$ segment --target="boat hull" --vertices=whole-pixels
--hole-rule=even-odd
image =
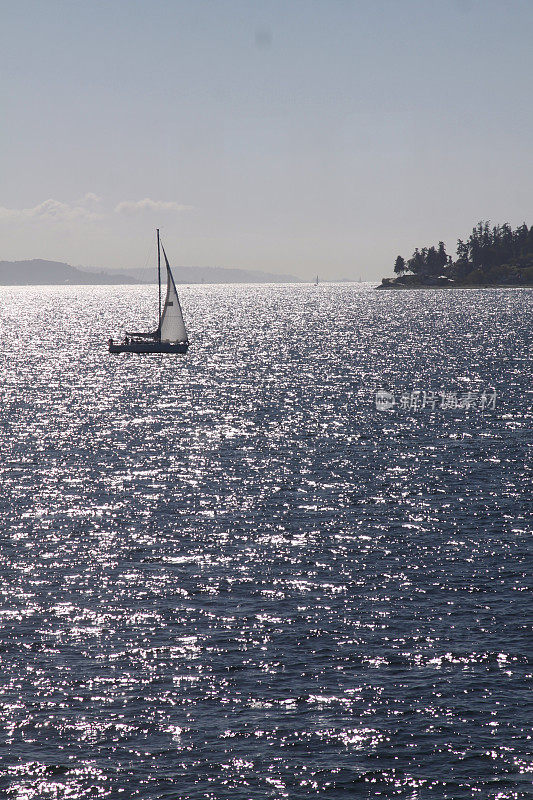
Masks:
[[[109,344],[109,353],[132,353],[141,354],[164,353],[186,354],[188,349],[188,343],[181,342],[177,343],[161,342],[135,342],[126,344],[115,343]]]

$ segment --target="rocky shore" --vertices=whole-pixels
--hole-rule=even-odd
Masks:
[[[383,278],[381,284],[374,288],[379,289],[399,290],[410,289],[461,288],[459,289],[484,288],[533,288],[533,283],[527,283],[522,280],[516,282],[490,283],[486,282],[474,283],[467,283],[454,280],[445,276],[441,276],[436,278],[430,277],[424,278],[420,276],[412,275],[395,278]]]

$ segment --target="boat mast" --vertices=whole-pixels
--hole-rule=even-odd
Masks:
[[[158,271],[159,305],[158,328],[160,328],[161,322],[161,268],[160,245],[160,233],[158,228],[157,230],[157,238],[158,260]]]

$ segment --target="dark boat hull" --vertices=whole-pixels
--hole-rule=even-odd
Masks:
[[[186,354],[188,349],[188,343],[177,343],[175,344],[167,342],[134,342],[126,344],[114,343],[109,345],[109,353],[132,353],[141,354],[164,353]]]

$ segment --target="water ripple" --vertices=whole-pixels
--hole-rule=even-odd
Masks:
[[[527,798],[531,786],[530,701],[532,655],[529,635],[531,436],[531,290],[488,290],[379,293],[364,285],[280,286],[183,286],[182,297],[193,343],[187,358],[108,356],[104,342],[125,325],[149,325],[154,312],[151,287],[25,287],[2,290],[1,437],[1,690],[0,794],[22,800],[90,797],[201,800],[337,798]],[[496,409],[393,409],[376,411],[374,391],[460,391],[496,387]]]

